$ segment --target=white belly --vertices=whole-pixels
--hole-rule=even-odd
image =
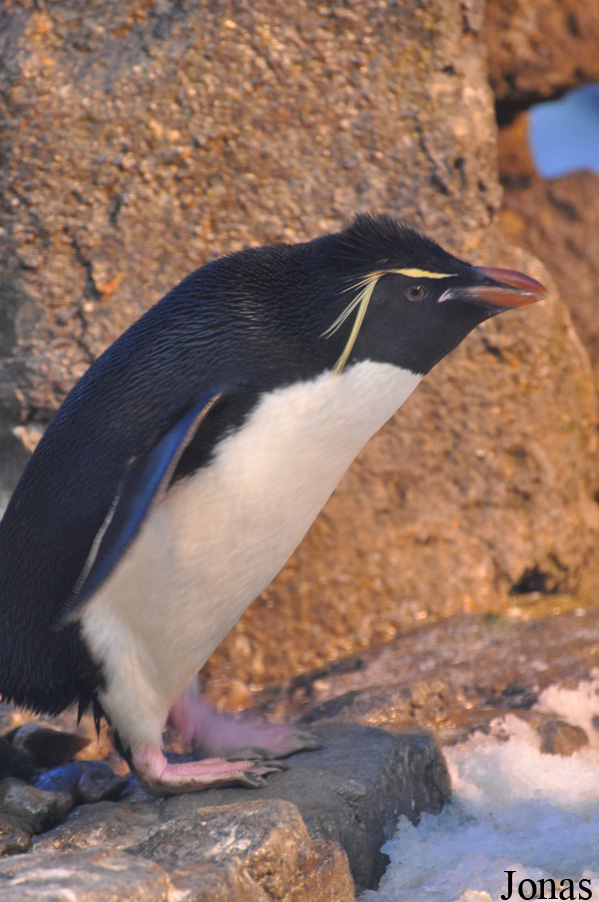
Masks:
[[[105,663],[107,675],[136,680],[154,685],[171,704],[249,605],[279,571],[307,531],[357,453],[412,392],[422,377],[388,364],[362,362],[335,376],[325,373],[314,380],[282,389],[263,397],[240,430],[221,441],[209,466],[178,482],[152,512],[132,546],[82,614],[82,627],[94,654]],[[123,675],[123,658],[130,662]]]

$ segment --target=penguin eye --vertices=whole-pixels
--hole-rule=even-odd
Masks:
[[[406,289],[404,293],[407,298],[411,301],[419,301],[424,299],[428,294],[428,289],[423,286],[419,284],[413,284]]]

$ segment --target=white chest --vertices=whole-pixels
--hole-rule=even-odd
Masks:
[[[152,512],[129,551],[83,614],[83,625],[92,643],[100,621],[118,619],[141,646],[158,673],[169,670],[169,680],[185,683],[204,662],[248,606],[277,573],[303,537],[357,453],[412,392],[422,377],[388,364],[363,362],[335,376],[325,373],[312,381],[291,386],[263,397],[240,430],[222,440],[210,465],[176,484]]]

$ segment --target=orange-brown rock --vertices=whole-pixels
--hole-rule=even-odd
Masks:
[[[597,40],[599,33],[599,5],[593,0],[487,0],[484,35],[488,50],[491,83],[499,104],[508,110],[528,106],[532,103],[559,95],[568,89],[581,83],[599,80],[599,55],[597,51]]]
[[[547,182],[536,174],[526,146],[526,115],[521,115],[511,127],[501,130],[499,142],[501,179],[505,187],[504,206],[501,216],[502,223],[509,236],[517,243],[527,248],[544,262],[555,280],[561,296],[568,306],[579,337],[588,351],[595,374],[599,379],[599,321],[597,300],[599,280],[599,175],[588,171],[581,171]]]
[[[494,175],[494,117],[477,34],[482,24],[482,0],[472,3],[464,18],[449,0],[414,0],[396,5],[369,2],[329,8],[302,0],[291,9],[280,0],[266,0],[234,7],[156,4],[133,0],[110,6],[71,0],[45,7],[10,0],[2,6],[0,37],[1,108],[0,221],[3,262],[0,271],[6,321],[0,335],[0,402],[15,420],[46,421],[76,379],[109,342],[186,273],[215,256],[251,244],[309,238],[340,225],[360,208],[388,209],[433,228],[470,228],[487,223],[500,198]]]

